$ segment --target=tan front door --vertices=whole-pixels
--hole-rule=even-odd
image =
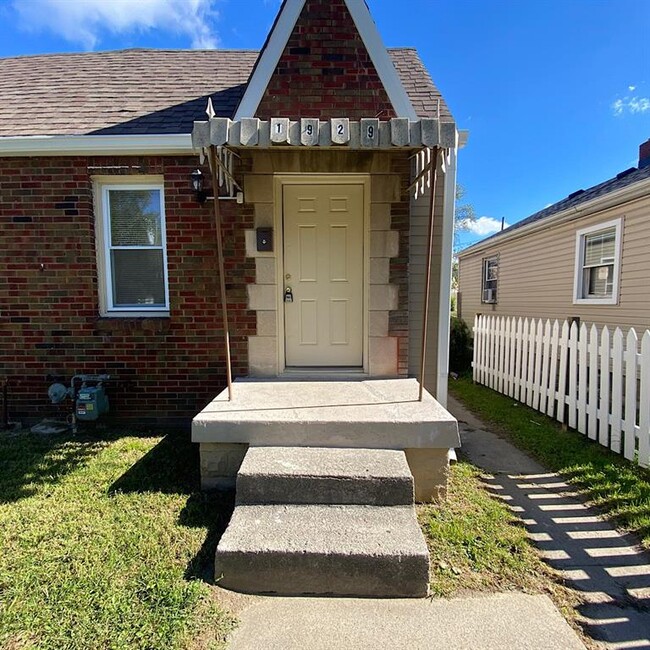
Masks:
[[[362,185],[285,185],[283,193],[284,229],[284,288],[290,290],[294,302],[284,302],[286,366],[290,367],[321,366],[359,367],[363,365],[364,190]]]

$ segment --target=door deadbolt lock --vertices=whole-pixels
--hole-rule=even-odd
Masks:
[[[293,303],[294,299],[291,287],[287,287],[285,290],[284,297],[284,302],[287,303]]]

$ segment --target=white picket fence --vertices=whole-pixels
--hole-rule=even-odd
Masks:
[[[605,326],[599,331],[597,327],[539,320],[482,315],[475,318],[473,375],[474,381],[487,386],[550,416],[644,467],[650,466],[650,330],[646,330],[640,340],[633,328],[626,335],[617,327],[612,334]]]

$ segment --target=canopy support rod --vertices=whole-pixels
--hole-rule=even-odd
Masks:
[[[212,202],[214,207],[214,219],[216,228],[218,261],[220,285],[220,297],[221,301],[223,326],[225,341],[228,400],[232,402],[232,377],[229,326],[226,293],[225,275],[220,204],[218,197],[218,193],[219,187],[217,174],[218,164],[215,148],[213,145],[209,147],[209,156],[214,197]]]
[[[433,241],[433,235],[435,204],[435,199],[439,153],[439,147],[433,147],[430,168],[431,179],[430,186],[430,205],[429,216],[425,284],[423,306],[422,342],[419,386],[419,401],[423,400],[425,376],[426,355],[428,332],[428,321],[430,298],[430,293]]]

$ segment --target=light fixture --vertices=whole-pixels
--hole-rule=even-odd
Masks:
[[[200,169],[197,168],[192,172],[190,176],[192,184],[192,187],[196,194],[197,200],[200,203],[204,203],[207,198],[207,192],[203,188],[203,174]]]

